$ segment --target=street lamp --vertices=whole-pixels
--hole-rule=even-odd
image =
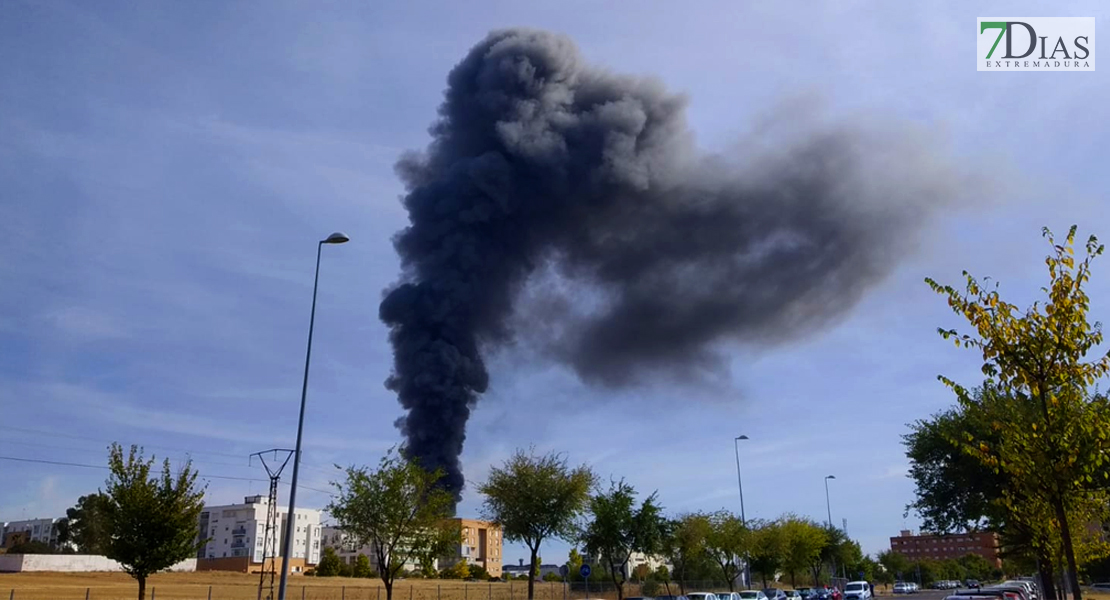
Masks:
[[[285,600],[289,563],[296,524],[295,515],[295,500],[298,478],[309,371],[320,264],[321,252],[323,244],[342,244],[349,241],[349,237],[342,233],[337,232],[329,235],[326,239],[319,241],[314,282],[313,295],[303,383],[296,442],[293,460],[293,466],[289,505],[284,534],[282,558],[282,568],[279,587],[278,600]]]
[[[746,518],[744,506],[741,473],[738,446],[738,442],[742,440],[749,440],[748,436],[741,435],[734,438],[734,447],[736,455],[736,459],[738,480],[738,485],[740,497],[742,523],[746,530]],[[747,557],[745,557],[745,566],[744,582],[745,588],[750,587],[750,581],[749,562]]]
[[[744,435],[741,435],[734,438],[734,445],[736,456],[736,460],[738,480],[738,485],[740,497],[742,523],[746,526],[746,518],[745,514],[743,494],[741,473],[738,446],[738,442],[742,440],[749,440],[748,436]]]
[[[828,525],[830,529],[832,528],[831,511],[831,505],[829,499],[829,495],[828,480],[837,478],[833,475],[826,476],[824,481],[826,490],[827,509],[828,515]]]

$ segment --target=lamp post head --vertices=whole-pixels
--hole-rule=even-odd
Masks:
[[[748,436],[744,435],[739,435],[741,436],[737,436],[734,441],[737,440],[747,440],[749,439]]]
[[[837,478],[833,475],[829,475],[825,477],[826,480],[831,479],[835,479]]]
[[[349,237],[341,232],[335,232],[330,235],[324,240],[320,243],[335,244],[340,244],[345,243],[349,241]]]

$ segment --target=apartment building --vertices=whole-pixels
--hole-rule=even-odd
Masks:
[[[456,518],[452,520],[461,531],[461,542],[458,548],[458,552],[442,558],[439,562],[439,568],[446,568],[463,561],[484,567],[491,577],[501,577],[503,558],[502,554],[503,546],[502,531],[500,527],[491,522],[472,519]]]
[[[0,523],[0,547],[9,548],[19,542],[24,541],[42,542],[52,547],[56,547],[58,542],[57,518],[34,519]]]
[[[324,548],[333,548],[340,560],[347,564],[354,565],[359,554],[367,555],[372,571],[381,572],[381,566],[378,561],[376,553],[370,544],[358,546],[356,541],[341,528],[333,526],[324,526],[320,537]],[[409,560],[403,565],[403,569],[409,571],[420,569],[421,565],[415,560]],[[433,561],[433,567],[438,569],[438,563]]]
[[[269,500],[267,496],[247,496],[242,504],[214,506],[204,506],[198,525],[198,538],[208,540],[198,553],[197,571],[211,570],[253,572],[269,569],[270,563],[262,564]],[[297,508],[295,512],[295,526],[290,563],[290,573],[301,573],[307,568],[318,563],[321,549],[321,511],[313,509]],[[277,527],[271,540],[269,555],[281,557],[287,514],[287,509],[279,507]]]
[[[937,560],[956,559],[969,554],[976,554],[985,558],[996,568],[1002,567],[999,552],[1000,541],[997,533],[989,532],[946,534],[923,534],[915,535],[909,530],[902,530],[899,536],[890,538],[891,550],[900,554],[911,560],[930,559]]]

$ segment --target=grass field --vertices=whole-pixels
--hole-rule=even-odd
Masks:
[[[124,573],[0,573],[0,600],[83,600],[87,596],[89,600],[134,600],[137,596],[137,583]],[[224,572],[197,572],[193,573],[167,573],[155,575],[148,580],[147,599],[160,600],[257,600],[259,576]],[[393,600],[525,600],[527,593],[527,583],[522,581],[498,583],[469,583],[440,580],[400,580],[395,583]],[[287,600],[385,600],[385,591],[378,579],[318,578],[297,576],[290,579]],[[561,583],[537,582],[536,593],[537,600],[559,600],[584,597],[581,591],[565,594]],[[1110,594],[1087,593],[1084,600],[1110,600]],[[591,591],[590,598],[615,598],[615,594]],[[635,595],[639,591],[636,586],[627,585],[625,595]],[[269,591],[268,581],[262,597],[266,598]]]
[[[0,573],[0,600],[84,600],[87,590],[89,600],[131,600],[137,597],[137,583],[125,573]],[[152,576],[147,583],[147,598],[171,600],[207,600],[211,589],[211,600],[257,600],[259,576],[224,572],[198,572],[194,573],[165,573]],[[522,581],[498,583],[465,583],[460,581],[402,580],[394,584],[394,600],[525,600],[527,593],[527,583]],[[288,600],[385,600],[386,596],[381,581],[376,579],[322,578],[297,576],[290,579],[287,595]],[[537,600],[564,600],[563,584],[537,582]],[[592,598],[616,595],[590,594]],[[268,596],[268,581],[262,597]],[[582,597],[581,592],[572,597]]]

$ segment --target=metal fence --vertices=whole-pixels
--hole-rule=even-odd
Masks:
[[[527,600],[528,581],[486,582],[445,582],[421,580],[399,580],[394,583],[392,600]],[[87,587],[61,584],[56,586],[10,587],[0,577],[0,600],[134,600],[137,596],[137,584],[114,583]],[[380,580],[333,578],[303,578],[290,582],[286,600],[386,600],[387,594]],[[147,595],[148,600],[260,600],[258,584],[215,584],[211,585],[182,583],[163,585],[148,582]],[[535,582],[535,600],[616,599],[617,593],[612,582]],[[727,591],[727,585],[708,581],[658,583],[653,595],[675,595],[698,591]],[[625,583],[624,596],[639,596],[642,590],[639,583]],[[262,590],[261,599],[269,598],[270,590],[268,585]]]

